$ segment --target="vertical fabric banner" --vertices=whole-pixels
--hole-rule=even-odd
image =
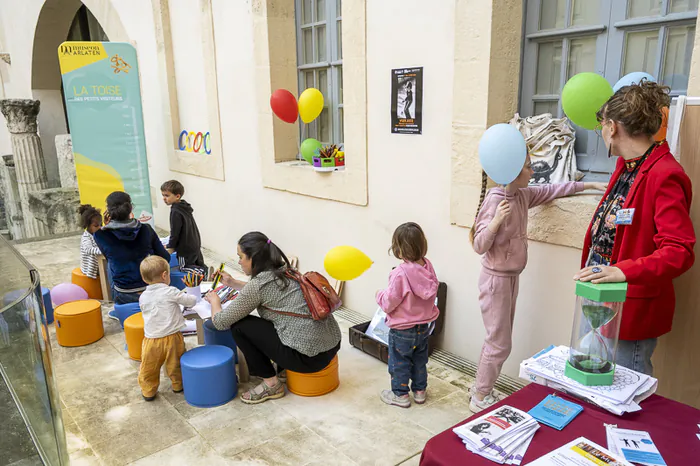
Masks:
[[[134,207],[134,216],[154,226],[152,209],[136,49],[131,44],[111,42],[64,42],[58,49],[67,112],[75,159],[78,185],[81,202],[104,210],[106,197],[115,190],[130,193]]]
[[[397,134],[422,134],[422,105],[423,83],[423,67],[412,68],[392,69],[391,110],[392,133]]]

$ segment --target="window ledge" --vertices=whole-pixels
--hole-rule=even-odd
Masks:
[[[528,238],[535,241],[581,249],[590,221],[601,198],[600,194],[581,193],[574,196],[558,199],[549,203],[529,210]]]

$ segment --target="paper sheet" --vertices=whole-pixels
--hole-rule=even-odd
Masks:
[[[196,320],[186,320],[185,323],[185,328],[181,329],[181,333],[196,333]]]

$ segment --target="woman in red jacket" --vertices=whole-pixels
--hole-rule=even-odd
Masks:
[[[598,112],[601,133],[610,155],[620,156],[607,191],[594,215],[584,242],[582,269],[574,278],[583,281],[597,283],[628,282],[628,294],[623,310],[616,363],[651,376],[653,370],[651,359],[658,337],[670,331],[675,307],[673,280],[688,270],[694,262],[695,233],[689,215],[692,192],[690,179],[670,152],[666,142],[656,144],[653,139],[662,122],[661,108],[670,106],[669,88],[652,82],[643,81],[640,85],[626,86],[617,91]]]

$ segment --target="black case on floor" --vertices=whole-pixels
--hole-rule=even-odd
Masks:
[[[350,344],[356,348],[388,364],[388,346],[367,336],[365,332],[369,326],[370,321],[353,326],[349,330],[349,336]],[[429,339],[429,353],[432,353],[435,347],[436,338],[443,332],[446,305],[447,285],[443,282],[439,283],[437,298],[439,300],[437,305],[440,312],[435,324],[435,328],[433,333]]]

